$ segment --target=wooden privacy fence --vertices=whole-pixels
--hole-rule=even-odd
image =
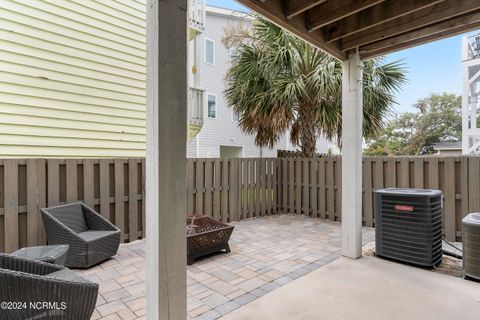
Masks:
[[[277,212],[278,181],[277,158],[237,158],[233,159],[211,158],[199,159],[189,159],[187,163],[187,208],[188,214],[205,214],[225,222],[233,221],[273,214]]]
[[[45,244],[45,237],[41,221],[40,208],[80,200],[93,207],[122,230],[122,241],[131,241],[145,236],[144,183],[145,170],[144,159],[0,159],[0,252],[11,252],[21,247]],[[187,164],[187,214],[205,214],[226,222],[235,221],[279,213],[303,214],[337,221],[341,221],[341,157],[322,156],[314,158],[294,158],[188,159]],[[445,234],[450,241],[461,236],[461,219],[470,212],[480,211],[480,157],[456,157],[366,157],[363,161],[363,221],[365,226],[374,227],[373,192],[378,189],[388,187],[423,188],[439,189],[443,191],[443,224]]]
[[[461,220],[467,213],[480,211],[480,157],[458,156],[460,157],[365,157],[363,161],[363,224],[374,228],[373,192],[378,189],[390,187],[440,189],[443,193],[443,226],[446,237],[450,240],[460,239],[461,233]],[[279,186],[277,211],[282,212],[301,214],[333,220],[341,220],[341,157],[327,157],[307,158],[279,158],[277,165]]]
[[[130,241],[143,237],[145,233],[144,200],[144,159],[0,159],[0,252],[11,252],[21,247],[45,244],[45,237],[42,225],[40,212],[40,208],[81,200],[98,211],[105,217],[117,225],[122,231],[122,241]]]

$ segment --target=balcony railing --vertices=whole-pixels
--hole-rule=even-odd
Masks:
[[[206,5],[205,0],[190,0],[189,15],[188,19],[189,21],[190,27],[200,32],[204,30],[205,21],[206,9]]]
[[[468,60],[476,59],[480,58],[480,34],[478,34],[473,36],[467,37],[466,46],[467,47],[463,49],[466,50]]]
[[[190,124],[199,125],[203,125],[203,107],[204,103],[203,102],[204,90],[199,89],[191,87],[189,89],[188,111],[189,121]]]

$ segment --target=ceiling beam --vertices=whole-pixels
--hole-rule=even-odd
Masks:
[[[327,44],[324,39],[322,32],[318,30],[314,32],[307,32],[303,17],[299,16],[294,17],[291,19],[287,19],[284,15],[284,9],[282,5],[282,0],[270,0],[262,2],[257,0],[236,0],[261,15],[272,22],[287,30],[293,34],[330,54],[338,59],[342,60],[346,60],[346,55],[339,50],[335,43]]]
[[[474,13],[470,13],[463,16],[458,17],[425,27],[403,34],[383,40],[361,47],[360,46],[360,50],[368,52],[381,50],[381,49],[394,46],[405,42],[409,42],[444,32],[453,29],[459,28],[466,25],[470,25],[475,23],[480,22],[480,11]]]
[[[327,1],[328,0],[289,0],[288,2],[286,15],[287,19],[290,19],[310,9]]]
[[[334,1],[330,0],[311,9],[307,11],[309,19],[308,31],[313,31],[339,20],[349,16],[385,1],[386,0],[340,0]]]
[[[401,1],[387,1],[372,7],[329,25],[325,26],[325,38],[328,43],[335,41],[342,37],[348,36],[355,33],[363,31],[367,29],[403,16],[425,8],[439,3],[446,0],[403,0]]]
[[[447,0],[436,5],[428,7],[410,14],[401,17],[368,29],[358,33],[353,34],[339,40],[342,51],[347,51],[384,39],[398,35],[449,19],[460,16],[473,11],[480,9],[480,0]]]
[[[361,58],[368,59],[384,55],[393,52],[413,47],[427,43],[439,40],[472,31],[480,28],[480,21],[469,24],[459,26],[452,29],[427,36],[404,42],[396,44],[391,46],[385,47],[375,51],[365,51],[361,53]]]

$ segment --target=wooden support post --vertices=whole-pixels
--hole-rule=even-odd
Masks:
[[[343,68],[342,93],[342,212],[342,254],[347,257],[355,259],[361,257],[362,235],[362,119],[363,115],[362,108],[363,65],[358,52],[350,55],[348,60],[344,61]]]
[[[185,229],[186,205],[186,160],[187,118],[187,0],[147,0],[147,141],[146,164],[146,207],[147,279],[147,320],[186,320],[186,236]]]

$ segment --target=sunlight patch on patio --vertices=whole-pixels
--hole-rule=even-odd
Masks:
[[[298,215],[275,215],[234,223],[235,229],[230,240],[231,254],[218,254],[196,261],[187,271],[188,319],[203,320],[217,319],[226,314],[265,295],[266,294],[327,264],[340,256],[341,234],[341,223],[311,218]],[[118,319],[124,320],[145,319],[145,241],[137,241],[130,244],[121,245],[117,255],[108,261],[88,270],[78,270],[84,276],[100,285],[97,307],[91,319],[113,320]],[[364,227],[364,243],[373,241],[374,229]]]

